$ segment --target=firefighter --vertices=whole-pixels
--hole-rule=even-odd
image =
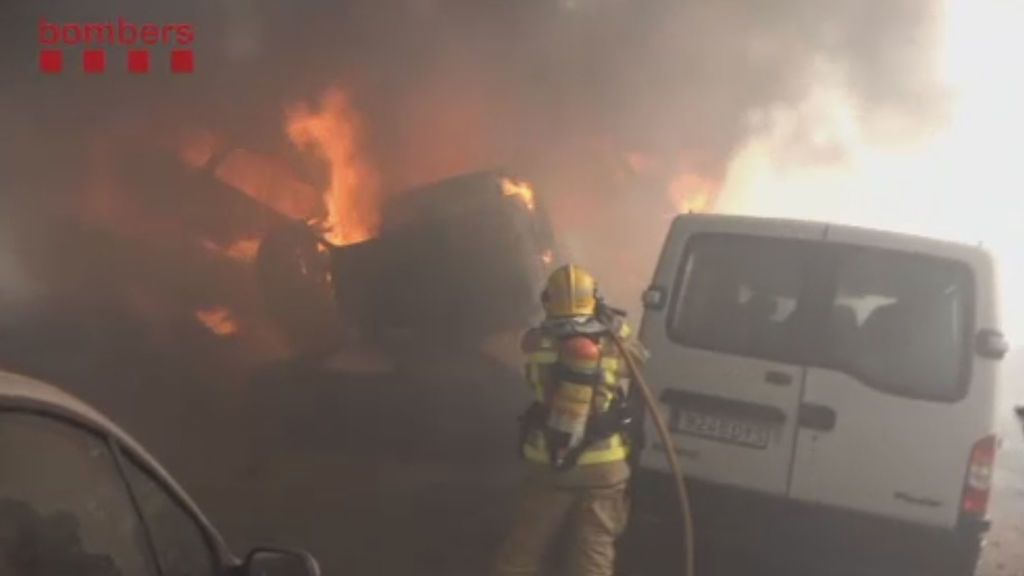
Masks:
[[[521,419],[521,452],[527,464],[519,505],[511,528],[499,552],[494,572],[496,576],[538,575],[553,541],[565,530],[567,572],[575,576],[604,576],[613,574],[615,542],[626,526],[628,511],[627,484],[630,474],[631,438],[627,431],[634,420],[629,394],[630,381],[628,370],[612,337],[613,330],[640,359],[645,355],[631,334],[622,314],[604,306],[598,297],[595,279],[579,266],[567,265],[553,271],[541,296],[547,318],[523,336],[522,350],[526,357],[526,376],[536,399]]]

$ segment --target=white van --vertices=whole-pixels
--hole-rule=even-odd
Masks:
[[[787,521],[799,519],[805,526],[795,533],[806,547],[819,537],[854,553],[859,562],[870,563],[885,548],[911,552],[910,562],[925,559],[952,573],[971,574],[987,524],[986,508],[995,448],[994,424],[998,363],[1008,347],[1000,332],[993,259],[981,248],[924,238],[822,223],[712,215],[683,215],[673,221],[650,288],[645,293],[641,338],[652,354],[645,372],[661,401],[686,472],[697,490],[696,499],[712,494],[718,502],[742,502],[740,525],[752,522],[758,510],[773,510],[771,531],[755,531],[759,539],[788,532]],[[668,470],[662,444],[656,443],[643,453],[641,467],[653,478]]]

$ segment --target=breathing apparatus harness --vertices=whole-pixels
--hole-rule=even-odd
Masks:
[[[520,418],[520,450],[524,447],[530,434],[536,432],[543,434],[552,467],[562,472],[576,466],[581,455],[597,443],[620,433],[627,442],[632,438],[631,427],[635,420],[631,404],[625,390],[616,383],[610,385],[605,383],[599,356],[585,358],[588,351],[598,354],[599,341],[608,336],[621,324],[622,319],[610,317],[560,318],[545,321],[541,328],[546,335],[560,343],[563,349],[575,345],[576,349],[582,351],[582,365],[560,357],[551,369],[551,389],[545,401],[535,400]],[[600,388],[611,396],[603,410],[593,409]]]
[[[625,312],[608,305],[598,297],[595,316],[581,322],[561,320],[546,322],[543,328],[552,335],[561,339],[583,336],[596,340],[603,336],[610,337],[627,368],[633,384],[627,394],[618,388],[607,410],[587,414],[583,437],[558,460],[551,442],[559,440],[558,432],[549,431],[551,420],[550,408],[539,402],[534,402],[520,418],[520,450],[525,444],[528,434],[538,429],[545,430],[545,437],[552,455],[551,462],[557,470],[566,470],[575,465],[580,455],[596,442],[620,433],[631,442],[630,461],[634,463],[643,444],[643,428],[640,424],[638,403],[632,399],[638,391],[658,433],[676,486],[680,513],[684,523],[683,547],[685,576],[694,576],[694,533],[690,501],[673,439],[658,408],[658,403],[637,364],[637,358],[645,359],[646,353],[640,346],[630,346],[623,341],[618,329],[624,320]],[[579,380],[578,374],[559,374],[555,376],[569,376],[571,380]]]

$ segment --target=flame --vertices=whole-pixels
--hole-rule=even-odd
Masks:
[[[553,261],[553,253],[551,249],[547,249],[542,252],[540,257],[543,262],[546,266],[550,266]]]
[[[362,242],[376,236],[379,219],[375,193],[375,182],[372,174],[361,159],[358,148],[360,125],[344,91],[331,88],[321,96],[319,109],[314,111],[305,103],[299,103],[286,111],[286,132],[293,144],[301,149],[309,149],[330,165],[330,183],[323,195],[327,215],[323,223],[326,239],[340,245]]]
[[[223,337],[235,334],[238,330],[238,326],[236,321],[228,308],[220,307],[209,308],[199,309],[195,311],[195,318],[201,322],[209,331],[218,336]]]
[[[504,178],[501,182],[502,191],[505,196],[512,196],[517,197],[521,200],[528,210],[535,211],[535,198],[534,191],[531,185],[524,181],[520,181]]]
[[[669,196],[679,213],[697,213],[706,212],[711,209],[715,195],[715,184],[699,175],[685,172],[676,176],[669,185]]]
[[[243,238],[232,243],[226,246],[222,246],[208,240],[203,241],[203,245],[206,249],[233,260],[244,263],[250,263],[255,261],[257,255],[261,244],[261,240],[257,238]]]
[[[1024,70],[1007,62],[1006,55],[1024,52],[1024,38],[1015,25],[1024,18],[1024,8],[1018,3],[995,0],[946,0],[943,42],[934,55],[941,68],[938,80],[945,83],[950,98],[948,115],[936,121],[927,135],[906,135],[897,117],[865,114],[860,98],[851,90],[841,67],[824,61],[815,72],[811,90],[798,105],[760,110],[752,134],[730,161],[717,208],[727,212],[833,221],[947,238],[969,243],[983,242],[1001,261],[1003,294],[1024,294],[1024,237],[1020,230],[1020,215],[1024,213],[1024,173],[1019,168],[1019,140],[1024,131]],[[1005,299],[1005,331],[1024,333],[1024,300]]]
[[[254,262],[261,244],[261,240],[257,238],[250,238],[236,241],[227,247],[224,253],[230,258],[243,262]]]

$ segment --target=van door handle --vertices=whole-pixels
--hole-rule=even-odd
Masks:
[[[792,375],[788,373],[780,371],[771,370],[766,372],[764,378],[767,383],[783,386],[791,384],[793,379]]]
[[[804,403],[799,406],[798,423],[801,427],[822,431],[828,431],[834,429],[837,419],[837,414],[835,410],[827,406],[810,403]]]

